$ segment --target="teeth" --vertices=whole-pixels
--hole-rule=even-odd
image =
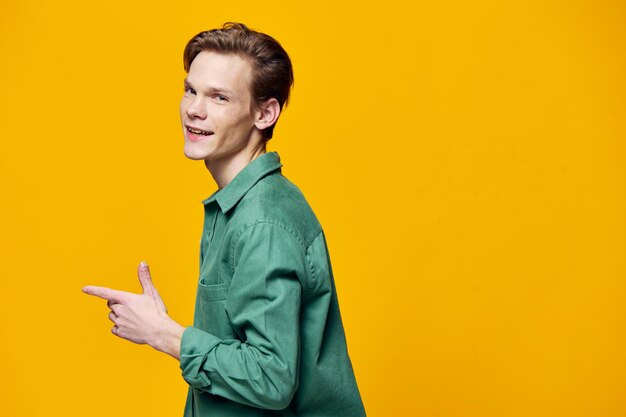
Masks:
[[[195,134],[202,135],[206,136],[212,134],[212,132],[207,132],[199,130],[195,130],[190,128],[187,128],[188,131]]]

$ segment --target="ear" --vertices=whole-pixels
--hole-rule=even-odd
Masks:
[[[255,125],[258,130],[263,130],[275,124],[280,114],[281,110],[279,102],[275,98],[271,98],[259,104],[255,113]]]

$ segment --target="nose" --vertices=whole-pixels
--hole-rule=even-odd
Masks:
[[[206,118],[206,110],[203,104],[201,97],[196,95],[188,104],[186,110],[186,114],[191,118],[198,118],[202,119]]]

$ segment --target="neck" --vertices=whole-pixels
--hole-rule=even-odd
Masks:
[[[223,159],[205,160],[205,165],[211,174],[219,189],[223,189],[242,169],[259,156],[266,153],[265,141],[255,148],[247,149],[228,159]]]

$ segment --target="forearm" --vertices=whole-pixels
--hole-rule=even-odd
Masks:
[[[189,327],[182,338],[180,364],[184,379],[197,390],[210,393],[247,405],[267,409],[283,409],[289,404],[297,386],[297,347],[295,352],[278,348],[281,342],[273,343],[265,348],[260,348],[256,342],[244,343],[234,339],[222,340],[197,328]]]

